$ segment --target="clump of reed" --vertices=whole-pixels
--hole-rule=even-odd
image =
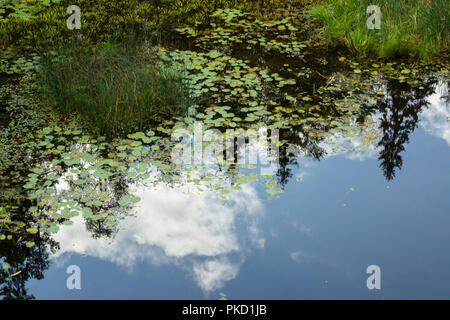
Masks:
[[[40,83],[43,101],[52,105],[63,115],[76,113],[92,129],[107,136],[123,135],[132,131],[144,129],[154,122],[184,113],[188,106],[189,93],[181,71],[163,62],[146,46],[141,42],[134,39],[127,39],[120,41],[109,41],[94,45],[72,46],[56,50],[51,53],[43,55],[40,76]]]
[[[450,4],[449,0],[413,0],[403,1],[381,0],[331,0],[315,4],[310,11],[311,15],[323,21],[325,25],[325,33],[329,41],[345,44],[352,51],[363,54],[373,54],[383,58],[398,55],[426,58],[444,51],[448,51],[450,26],[449,27]],[[380,29],[368,29],[366,24],[367,18],[366,8],[370,5],[376,5],[380,7],[381,15],[381,24]]]

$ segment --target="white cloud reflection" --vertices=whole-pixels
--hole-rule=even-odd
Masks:
[[[106,260],[131,270],[136,263],[143,261],[152,264],[171,263],[188,270],[203,291],[211,291],[221,288],[226,282],[235,278],[243,261],[248,245],[252,247],[263,247],[265,241],[260,236],[258,226],[263,210],[263,206],[253,185],[243,185],[241,191],[234,191],[227,196],[230,200],[226,205],[213,191],[207,191],[197,194],[193,193],[183,194],[194,187],[187,184],[183,187],[173,188],[163,185],[153,188],[137,188],[137,194],[141,199],[135,210],[136,217],[129,216],[120,222],[120,229],[113,239],[93,239],[86,229],[83,218],[79,216],[73,219],[74,224],[70,226],[62,226],[54,239],[60,243],[60,249],[54,256],[55,260],[64,259],[66,254],[75,253]],[[245,222],[246,232],[238,232],[240,220]]]
[[[424,109],[421,113],[421,124],[425,131],[430,134],[437,137],[444,139],[450,147],[450,106],[448,102],[445,98],[445,96],[448,96],[448,85],[446,81],[442,81],[437,84],[436,89],[434,94],[430,95],[427,99],[429,103],[429,107]]]

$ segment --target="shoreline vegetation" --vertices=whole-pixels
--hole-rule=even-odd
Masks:
[[[308,30],[330,45],[345,46],[350,52],[362,55],[385,58],[398,56],[424,58],[429,59],[442,53],[448,53],[450,27],[449,22],[450,6],[447,0],[419,0],[399,1],[379,0],[375,1],[363,0],[266,0],[247,1],[227,0],[162,0],[151,2],[141,0],[119,1],[105,1],[79,0],[74,2],[66,0],[33,0],[22,2],[7,0],[0,3],[0,45],[5,48],[14,43],[22,45],[26,48],[54,46],[64,40],[69,39],[74,32],[66,27],[66,8],[72,4],[78,5],[82,12],[82,28],[80,32],[87,41],[100,41],[110,36],[119,37],[125,36],[131,31],[137,33],[147,32],[154,34],[180,27],[192,25],[199,26],[209,22],[211,14],[218,8],[229,8],[251,13],[262,20],[275,20],[288,18],[295,22],[307,23],[314,30]],[[366,25],[367,18],[366,9],[370,5],[378,5],[381,10],[381,29],[368,29]]]
[[[448,52],[450,27],[449,23],[450,7],[450,2],[446,0],[417,0],[401,1],[379,0],[375,1],[369,0],[329,0],[313,5],[309,12],[313,18],[321,20],[324,24],[324,35],[329,43],[336,43],[345,45],[351,52],[359,54],[385,58],[398,56],[415,57],[431,59],[433,55]],[[379,29],[369,29],[366,24],[366,8],[370,5],[379,5],[381,13],[381,24]]]

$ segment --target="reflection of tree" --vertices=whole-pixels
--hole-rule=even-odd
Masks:
[[[425,89],[416,90],[406,83],[401,83],[396,80],[390,80],[387,84],[388,98],[378,101],[376,108],[381,114],[380,128],[382,131],[382,137],[378,144],[381,149],[379,155],[380,165],[387,180],[394,179],[396,173],[396,169],[401,169],[403,164],[401,152],[405,150],[405,146],[409,141],[409,135],[414,131],[418,124],[418,115],[424,107],[428,105],[426,97],[433,93],[436,80],[431,80],[421,85]]]
[[[376,105],[371,110],[376,109],[381,115],[380,128],[382,132],[382,137],[378,143],[381,150],[379,154],[380,165],[387,180],[394,179],[397,169],[402,169],[403,161],[401,152],[405,150],[405,144],[409,142],[409,135],[414,131],[418,124],[419,120],[419,114],[428,104],[427,97],[434,93],[437,79],[430,79],[421,84],[423,89],[413,88],[407,83],[401,83],[396,80],[389,80],[387,84],[388,98],[380,98]],[[313,128],[305,131],[301,126],[280,130],[280,139],[285,139],[288,143],[280,147],[279,168],[277,172],[278,183],[283,186],[292,178],[292,166],[298,165],[297,160],[298,154],[291,151],[287,146],[295,146],[303,151],[301,152],[319,161],[327,152],[318,145],[324,140],[308,134],[312,131],[327,131],[327,128],[320,126],[320,121],[316,124],[310,124]],[[366,116],[370,115],[370,110],[362,110],[361,114],[357,115],[357,122],[363,122]],[[329,116],[339,118],[340,114],[324,114],[320,116],[326,117]]]
[[[95,179],[88,183],[82,185],[78,185],[72,180],[66,181],[68,185],[69,189],[58,196],[65,200],[73,200],[77,203],[79,207],[89,207],[92,211],[93,215],[100,215],[107,212],[111,215],[118,216],[126,214],[129,208],[125,207],[120,207],[118,204],[119,199],[127,193],[129,184],[132,183],[132,179],[127,178],[124,173],[116,172],[114,176],[103,179]],[[100,237],[112,238],[118,230],[117,226],[107,226],[107,218],[91,219],[86,217],[85,222],[86,229],[91,233],[93,238],[102,238]],[[91,164],[89,162],[82,160],[78,165],[66,165],[62,162],[61,172],[68,172],[76,169],[80,172]],[[100,193],[106,194],[109,200],[105,201],[101,201],[101,205],[96,205],[91,202],[98,198]],[[107,158],[107,152],[103,151],[95,155],[95,157]],[[76,145],[83,151],[87,151],[84,146]],[[47,206],[43,211],[49,210],[51,206]],[[85,190],[90,189],[91,191],[87,194]],[[58,222],[62,223],[66,219],[62,219]],[[78,179],[80,175],[75,175]]]
[[[299,166],[297,161],[300,149],[304,155],[312,157],[317,160],[324,156],[325,150],[318,144],[324,139],[309,134],[309,132],[300,126],[295,127],[279,129],[278,138],[274,138],[272,130],[267,131],[266,144],[262,144],[261,148],[265,148],[267,150],[258,150],[258,152],[267,152],[268,155],[274,156],[274,148],[278,139],[287,142],[278,147],[278,168],[275,174],[279,185],[284,187],[292,176],[292,166]],[[223,155],[224,159],[228,159],[227,164],[227,176],[233,184],[235,183],[233,177],[237,175],[237,170],[240,159],[242,163],[249,159],[245,159],[248,150],[252,143],[249,138],[239,141],[233,137],[233,146],[229,149],[223,151]],[[275,159],[271,159],[265,164],[259,164],[263,167],[271,165]],[[319,124],[314,124],[314,130],[322,130]],[[259,158],[259,162],[263,159]]]
[[[8,264],[10,268],[0,268],[0,295],[5,299],[34,299],[33,295],[28,293],[26,286],[26,282],[31,279],[42,279],[44,276],[43,272],[49,267],[49,253],[48,249],[53,252],[58,249],[58,244],[46,234],[39,234],[32,235],[28,234],[23,236],[28,241],[34,241],[35,245],[27,248],[26,241],[18,241],[17,235],[13,235],[13,239],[9,240],[2,240],[0,243],[0,258],[1,264]]]
[[[279,167],[276,174],[278,182],[281,186],[285,186],[292,177],[292,166],[298,166],[298,154],[289,150],[289,146],[295,146],[301,149],[303,153],[319,161],[325,154],[325,150],[318,145],[323,139],[311,135],[306,131],[301,128],[292,128],[280,130],[280,137],[289,143],[281,146],[279,150]]]
[[[118,204],[119,199],[124,195],[127,194],[127,189],[130,182],[123,175],[119,175],[119,177],[117,177],[111,181],[105,181],[102,191],[107,191],[111,199],[109,202],[105,202],[100,206],[91,208],[94,214],[100,214],[104,212],[117,212],[116,216],[122,214],[126,214],[126,212],[120,213],[116,211],[128,211],[128,208],[121,208]],[[111,238],[117,233],[118,229],[117,225],[112,226],[108,226],[106,218],[101,218],[97,220],[85,219],[86,229],[90,232],[93,238],[100,238],[102,237]],[[71,186],[74,188],[77,186]]]

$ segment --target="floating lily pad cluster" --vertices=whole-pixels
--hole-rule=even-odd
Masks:
[[[389,80],[407,84],[414,90],[424,90],[424,84],[430,79],[450,79],[448,62],[442,61],[429,62],[419,61],[354,61],[345,57],[340,57],[339,60],[345,68],[350,71],[345,75],[341,73],[337,73],[330,78],[326,86],[317,91],[323,96],[327,96],[335,100],[335,104],[341,101],[353,101],[353,106],[373,105],[382,100],[388,99],[388,92],[386,92],[386,84]],[[354,112],[357,110],[350,110],[349,111]]]
[[[30,54],[30,57],[21,57],[16,59],[6,58],[0,57],[0,73],[4,73],[8,75],[23,74],[33,71],[38,67],[39,61],[39,56],[36,54]]]
[[[0,23],[6,23],[8,20],[8,18],[17,18],[25,20],[29,20],[34,18],[36,14],[42,11],[44,8],[49,6],[53,3],[57,3],[61,0],[37,0],[21,1],[8,0],[0,2]]]
[[[182,166],[174,164],[169,157],[175,143],[169,136],[163,134],[168,130],[161,126],[154,131],[140,132],[129,135],[127,139],[117,139],[108,142],[102,137],[93,137],[86,135],[79,129],[65,129],[58,127],[47,127],[36,134],[36,139],[26,144],[30,149],[48,156],[48,160],[40,162],[37,166],[30,169],[23,186],[27,200],[33,204],[26,212],[26,217],[32,217],[33,223],[26,223],[16,219],[10,223],[9,233],[17,239],[25,234],[34,234],[40,232],[58,232],[60,224],[71,225],[74,217],[81,215],[87,221],[96,221],[108,227],[114,227],[118,220],[131,213],[132,208],[139,203],[140,198],[134,195],[131,186],[152,187],[160,183],[173,186],[194,185],[199,191],[210,190],[217,192],[221,199],[227,200],[227,195],[234,190],[240,190],[242,184],[274,178],[269,176],[262,177],[255,172],[251,172],[256,166],[245,165],[241,166],[249,170],[248,174],[234,168],[228,170],[215,166],[190,165]],[[268,188],[268,192],[272,197],[282,192],[271,184]],[[219,165],[226,165],[226,161],[216,160]],[[177,122],[173,127],[179,127],[184,122]]]
[[[203,48],[214,48],[218,46],[227,51],[235,45],[239,47],[248,50],[260,49],[277,53],[285,54],[295,57],[303,57],[302,49],[308,47],[305,43],[297,40],[299,30],[287,18],[277,21],[262,21],[254,17],[250,14],[244,13],[238,10],[228,9],[219,9],[211,15],[217,19],[210,24],[211,28],[199,30],[192,27],[177,28],[176,30],[191,37],[195,38],[195,46]]]
[[[312,135],[325,136],[328,130],[336,126],[336,118],[343,117],[343,121],[359,109],[359,104],[334,102],[334,97],[311,95],[304,91],[299,81],[310,77],[312,72],[309,67],[296,63],[290,65],[291,54],[279,49],[277,58],[286,61],[272,70],[273,64],[260,65],[257,59],[238,59],[232,55],[241,55],[241,51],[234,52],[236,42],[241,48],[243,43],[258,52],[256,57],[262,57],[267,48],[258,42],[266,42],[266,37],[284,38],[296,47],[295,36],[298,29],[286,20],[263,22],[249,15],[236,10],[217,10],[212,16],[218,19],[210,24],[214,29],[200,29],[189,27],[176,29],[182,34],[195,38],[197,51],[185,51],[160,49],[160,54],[163,59],[184,66],[193,96],[199,100],[194,112],[196,119],[209,126],[220,128],[250,127],[285,128],[300,126]],[[347,128],[350,126],[340,123],[339,128]],[[321,90],[318,84],[318,92],[326,92],[326,90]],[[302,59],[303,55],[297,56],[297,60]],[[278,43],[273,38],[270,43]]]

